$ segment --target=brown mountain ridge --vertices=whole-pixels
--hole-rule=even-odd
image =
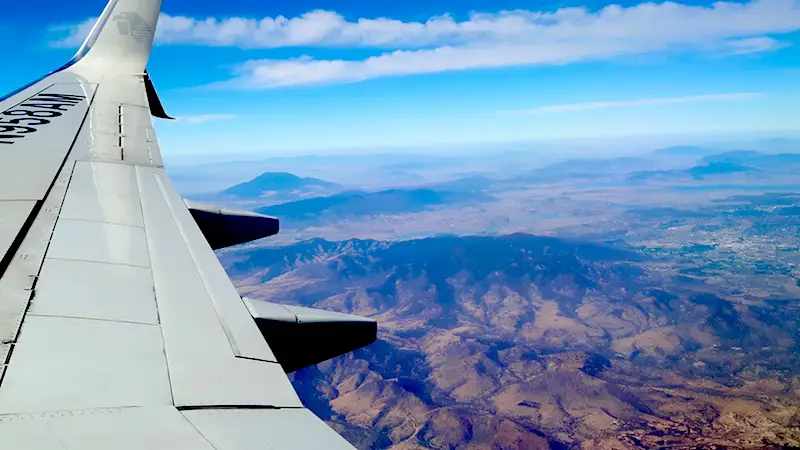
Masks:
[[[363,315],[379,320],[379,340],[369,347],[293,374],[293,382],[305,403],[360,448],[418,449],[661,448],[756,448],[800,443],[800,409],[797,346],[799,308],[789,299],[762,299],[731,295],[715,285],[685,283],[679,273],[671,271],[669,261],[627,250],[589,243],[519,234],[499,237],[444,237],[402,242],[312,240],[281,248],[237,248],[219,254],[243,295]]]

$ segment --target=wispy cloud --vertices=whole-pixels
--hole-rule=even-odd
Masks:
[[[745,54],[775,50],[788,44],[771,37],[800,29],[800,2],[793,0],[753,0],[745,3],[717,2],[709,6],[694,6],[675,3],[643,3],[628,7],[611,5],[594,12],[584,8],[562,8],[550,13],[520,10],[493,13],[473,13],[468,20],[458,21],[449,16],[435,16],[423,22],[406,22],[387,18],[348,20],[333,11],[313,11],[291,19],[286,17],[207,19],[162,15],[155,39],[160,44],[223,46],[247,48],[308,47],[366,47],[380,49],[386,53],[360,60],[317,60],[307,56],[286,60],[252,60],[239,66],[232,80],[218,86],[255,89],[315,83],[352,82],[378,77],[495,67],[540,64],[559,64],[665,51],[699,51],[719,55]],[[69,33],[54,45],[77,46],[92,24],[90,20],[68,28]]]
[[[539,114],[580,111],[616,108],[647,106],[704,102],[749,100],[764,95],[760,93],[725,93],[723,94],[713,94],[678,97],[668,97],[650,98],[622,101],[591,102],[570,104],[551,105],[528,109],[512,110],[501,111],[500,114]]]
[[[438,48],[412,51],[400,50],[357,61],[339,60],[316,60],[308,56],[287,60],[251,60],[239,66],[234,73],[235,79],[211,85],[220,88],[249,89],[261,89],[308,84],[356,82],[381,77],[524,65],[543,64],[563,64],[575,61],[599,59],[627,53],[622,45],[610,42],[594,45],[590,48],[574,43],[558,43],[546,45],[514,45],[494,46],[478,45],[466,47],[443,46]]]
[[[177,118],[177,121],[189,124],[198,124],[217,121],[229,120],[237,118],[237,116],[232,114],[204,114],[206,115],[183,116]]]
[[[760,53],[779,50],[792,44],[780,41],[771,37],[763,36],[758,37],[752,37],[735,40],[726,41],[726,49],[722,51],[721,56],[739,55]]]
[[[49,33],[56,37],[49,42],[50,46],[57,48],[76,48],[80,46],[89,34],[97,19],[96,17],[87,19],[80,23],[74,24],[60,24],[49,27]]]
[[[717,2],[708,7],[684,5],[676,3],[645,3],[625,8],[612,4],[596,12],[581,8],[562,8],[552,12],[518,10],[495,13],[473,13],[468,20],[458,21],[447,15],[432,17],[423,22],[407,22],[386,18],[360,18],[352,22],[333,11],[315,10],[293,18],[281,16],[257,19],[235,17],[223,19],[209,18],[201,19],[162,14],[157,32],[157,43],[164,44],[225,46],[248,48],[313,47],[370,47],[395,49],[464,44],[479,42],[536,43],[565,40],[610,39],[644,39],[671,42],[695,42],[700,39],[724,39],[795,31],[800,27],[800,6],[795,0],[756,0],[745,3]],[[62,45],[78,46],[96,19],[89,19],[79,24],[53,28],[69,34],[55,43]]]

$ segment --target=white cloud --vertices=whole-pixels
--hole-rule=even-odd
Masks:
[[[50,42],[50,46],[61,48],[76,48],[80,46],[91,31],[97,19],[98,18],[90,18],[80,23],[71,25],[59,25],[50,27],[51,34],[61,36],[61,38]]]
[[[735,40],[730,40],[725,43],[728,51],[723,51],[722,56],[738,55],[759,53],[778,50],[790,45],[789,43],[780,41],[767,36],[760,36],[758,37],[752,37]]]
[[[315,10],[291,19],[282,16],[257,19],[236,17],[221,19],[212,18],[200,19],[162,14],[158,28],[157,41],[162,44],[178,44],[270,48],[300,46],[327,47],[347,47],[360,46],[398,49],[437,45],[458,45],[478,42],[537,43],[570,40],[642,39],[678,43],[693,43],[703,39],[724,39],[794,31],[800,27],[800,4],[795,0],[756,0],[745,3],[717,2],[708,7],[684,5],[670,2],[660,3],[644,3],[626,8],[610,5],[596,12],[581,8],[562,8],[550,13],[520,10],[491,13],[472,13],[468,20],[458,21],[447,15],[432,17],[424,22],[405,22],[387,18],[348,20],[334,11]],[[70,28],[71,34],[60,44],[77,46],[91,27],[93,18]]]
[[[671,3],[643,3],[629,7],[611,5],[594,12],[581,8],[564,8],[551,12],[515,10],[496,13],[472,13],[468,20],[458,21],[449,16],[433,17],[424,22],[405,22],[386,18],[349,20],[332,11],[313,11],[297,17],[202,19],[162,15],[156,37],[158,44],[224,46],[248,48],[306,47],[365,47],[389,50],[383,54],[362,60],[315,60],[307,56],[286,60],[253,60],[239,66],[235,79],[220,85],[243,88],[261,88],[327,82],[352,82],[376,77],[492,67],[540,64],[558,64],[636,54],[669,51],[701,51],[719,55],[745,54],[775,50],[787,44],[771,36],[800,30],[800,0],[753,0],[746,3],[718,2],[706,7]],[[71,27],[72,34],[57,43],[76,47],[91,25],[91,20]]]
[[[189,124],[198,124],[216,121],[227,120],[235,119],[238,116],[231,114],[206,114],[204,115],[184,116],[176,118],[177,121]]]
[[[309,57],[303,57],[287,60],[252,60],[241,65],[235,72],[237,76],[232,80],[215,84],[214,87],[256,89],[309,84],[355,82],[379,77],[510,66],[529,64],[561,64],[579,60],[598,59],[628,53],[620,43],[609,42],[588,47],[574,43],[559,43],[547,45],[515,45],[493,46],[480,45],[461,47],[447,46],[417,51],[399,50],[358,61],[332,60],[315,60]]]
[[[593,110],[612,108],[646,106],[656,106],[660,105],[705,102],[722,101],[732,101],[747,100],[763,96],[759,93],[727,93],[723,94],[712,94],[678,97],[669,97],[651,98],[621,101],[591,102],[571,104],[551,105],[529,109],[500,111],[504,114],[537,114]]]

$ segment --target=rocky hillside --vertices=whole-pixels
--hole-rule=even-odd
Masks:
[[[526,235],[499,237],[447,237],[401,242],[313,240],[282,248],[231,249],[219,255],[243,295],[370,316],[380,321],[379,341],[364,349],[294,374],[294,383],[305,403],[360,448],[432,449],[671,448],[762,448],[766,445],[800,444],[800,362],[797,356],[800,304],[790,299],[760,299],[743,295],[731,296],[716,286],[688,282],[678,273],[669,277],[669,261],[650,259],[626,250]]]

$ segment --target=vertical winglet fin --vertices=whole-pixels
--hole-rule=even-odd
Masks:
[[[110,0],[105,9],[82,46],[69,65],[80,71],[93,71],[136,74],[143,74],[150,55],[162,1],[158,0]]]

